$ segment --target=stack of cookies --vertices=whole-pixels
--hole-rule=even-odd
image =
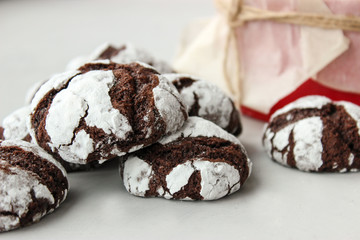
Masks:
[[[0,231],[7,231],[27,225],[37,221],[60,205],[66,198],[69,186],[66,172],[96,168],[101,164],[108,161],[120,161],[120,172],[125,188],[133,195],[144,197],[162,197],[168,199],[191,200],[215,200],[239,190],[251,173],[252,164],[237,137],[241,132],[240,114],[229,97],[212,84],[188,75],[177,74],[165,63],[154,59],[151,55],[128,44],[117,48],[106,43],[89,56],[72,61],[68,67],[68,71],[53,76],[47,81],[37,85],[29,95],[29,105],[22,108],[5,118],[0,129],[0,173]]]

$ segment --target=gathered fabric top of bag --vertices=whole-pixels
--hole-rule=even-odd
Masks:
[[[356,0],[294,0],[290,1],[274,0],[214,0],[219,14],[205,20],[194,22],[185,29],[173,66],[176,71],[194,75],[214,83],[230,95],[245,114],[261,119],[266,120],[272,112],[282,104],[291,102],[302,96],[311,95],[323,95],[335,100],[345,100],[360,105],[360,83],[358,79],[360,75],[360,2]]]
[[[227,18],[229,26],[235,28],[243,25],[245,22],[250,21],[269,20],[284,23],[312,26],[313,27],[318,27],[330,29],[339,29],[351,31],[360,31],[360,18],[356,16],[344,15],[298,12],[293,12],[289,11],[283,12],[270,11],[245,5],[243,0],[215,0],[215,4],[220,12]]]
[[[238,60],[237,77],[240,87],[233,87],[229,75],[226,70],[227,65],[230,42],[232,39],[236,40],[236,28],[244,25],[244,23],[251,21],[256,21],[267,20],[282,23],[310,26],[311,27],[316,27],[328,29],[337,29],[360,32],[360,17],[348,15],[327,14],[299,12],[288,11],[284,12],[280,12],[267,10],[245,5],[243,0],[214,0],[216,6],[219,11],[226,19],[230,29],[225,46],[225,56],[223,60],[224,78],[226,80],[226,84],[234,96],[238,96],[237,102],[241,101],[241,83],[243,78],[240,67],[241,65],[240,58],[238,52],[236,59]]]

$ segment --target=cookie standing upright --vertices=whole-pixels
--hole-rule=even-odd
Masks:
[[[352,172],[360,170],[360,107],[349,102],[342,101],[334,102],[325,97],[317,96],[310,96],[301,98],[279,110],[273,114],[265,130],[263,138],[263,144],[268,155],[276,161],[284,165],[300,169],[304,171],[321,172]]]
[[[31,103],[31,114],[29,125],[31,135],[43,149],[68,162],[83,164],[94,161],[103,161],[132,152],[157,141],[164,135],[175,131],[181,127],[187,118],[186,108],[183,104],[174,86],[154,69],[144,63],[118,64],[105,60],[85,65],[75,72],[67,72],[55,76],[41,86]]]
[[[110,60],[113,62],[121,64],[126,64],[138,61],[143,62],[149,65],[154,67],[158,72],[163,73],[170,73],[174,70],[164,61],[158,59],[154,57],[144,49],[138,48],[133,45],[129,43],[118,46],[113,45],[109,43],[105,43],[95,49],[88,57],[80,57],[76,58],[69,62],[67,69],[69,70],[73,70],[78,68],[84,64],[90,61],[106,59]]]
[[[189,116],[199,116],[216,124],[230,133],[237,135],[241,134],[242,128],[239,110],[235,107],[233,101],[223,92],[218,87],[211,83],[186,74],[178,74],[172,73],[163,75],[170,80],[175,86],[179,92],[183,100],[188,107]]]
[[[30,143],[19,140],[15,141],[8,140],[4,141],[0,141],[0,232],[7,231],[28,225],[38,221],[44,216],[52,211],[56,208],[65,200],[69,186],[66,172],[61,165],[48,154],[37,146]]]
[[[127,157],[125,161],[120,161],[120,173],[122,177],[124,185],[127,191],[134,195],[144,197],[162,197],[168,199],[193,200],[213,200],[218,199],[235,192],[245,183],[251,172],[252,164],[247,155],[245,150],[237,138],[222,129],[213,123],[204,119],[196,117],[190,117],[181,130],[173,134],[168,135],[155,144],[147,148],[141,150]]]

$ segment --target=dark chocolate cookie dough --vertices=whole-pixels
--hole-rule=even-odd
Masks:
[[[4,128],[0,126],[0,140],[4,140],[4,134],[3,136]]]

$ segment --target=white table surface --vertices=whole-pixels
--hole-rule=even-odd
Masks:
[[[14,239],[213,239],[359,239],[360,207],[360,174],[322,174],[306,173],[283,167],[271,161],[264,153],[261,144],[262,129],[264,123],[247,117],[243,117],[244,131],[240,138],[254,163],[254,167],[252,175],[240,191],[221,200],[210,202],[188,202],[138,198],[128,194],[122,185],[115,162],[95,171],[68,174],[71,187],[67,200],[57,210],[34,225],[18,230],[0,234],[0,240]],[[116,43],[131,42],[150,51],[159,57],[169,61],[173,59],[182,29],[195,18],[212,16],[215,12],[211,0],[170,0],[141,1],[137,0],[103,1],[68,0],[60,1],[9,1],[0,1],[0,119],[23,105],[26,91],[35,82],[44,80],[54,73],[61,72],[71,58],[88,53],[97,46],[106,41]]]

